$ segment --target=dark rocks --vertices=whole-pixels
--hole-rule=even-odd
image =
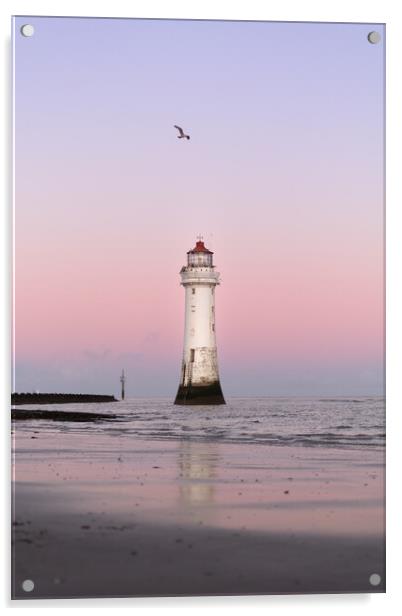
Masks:
[[[111,414],[107,414],[67,411],[51,411],[41,410],[11,409],[11,418],[14,420],[45,420],[77,422],[92,422],[96,421],[114,419],[118,416]],[[38,437],[30,437],[34,439]]]
[[[35,403],[40,404],[52,404],[75,403],[92,403],[113,402],[117,401],[115,397],[111,395],[74,394],[50,393],[13,393],[11,396],[11,403],[14,405],[27,404],[31,404]]]

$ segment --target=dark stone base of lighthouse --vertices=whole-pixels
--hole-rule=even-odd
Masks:
[[[206,385],[196,385],[190,384],[186,386],[180,385],[176,397],[174,404],[179,405],[217,405],[226,404],[223,395],[220,383],[221,382],[217,381]]]

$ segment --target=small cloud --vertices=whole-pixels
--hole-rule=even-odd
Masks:
[[[125,352],[127,353],[122,353],[117,355],[115,360],[119,363],[129,364],[131,362],[138,362],[138,361],[143,359],[143,355],[142,353],[132,352]]]
[[[153,331],[149,332],[144,336],[143,341],[145,343],[152,343],[157,342],[160,338],[160,332],[156,331]]]
[[[84,356],[89,359],[94,360],[101,360],[105,359],[111,355],[111,349],[107,348],[99,351],[93,350],[89,350],[87,349],[83,351]]]

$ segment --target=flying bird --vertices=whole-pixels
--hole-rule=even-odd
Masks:
[[[180,134],[176,137],[180,139],[185,138],[188,140],[190,139],[190,136],[184,133],[183,129],[180,126],[174,125],[174,129],[175,127],[179,132]]]

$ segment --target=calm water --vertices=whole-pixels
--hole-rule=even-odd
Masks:
[[[85,434],[95,433],[103,436],[162,440],[169,439],[178,440],[213,441],[278,445],[323,446],[357,448],[382,448],[385,443],[385,405],[383,397],[328,398],[289,398],[229,398],[226,405],[214,407],[186,407],[173,405],[171,399],[134,399],[108,404],[27,405],[19,408],[38,408],[52,410],[97,412],[118,415],[118,419],[112,419],[106,422],[88,423],[33,421],[18,422],[18,431],[62,432]]]

